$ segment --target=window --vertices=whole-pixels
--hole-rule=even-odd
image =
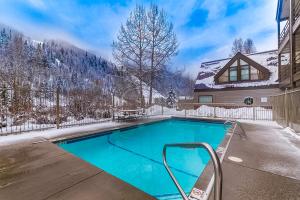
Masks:
[[[254,101],[253,97],[247,97],[244,99],[244,103],[247,105],[251,105],[255,102]]]
[[[202,95],[204,96],[199,96],[199,103],[204,103],[202,104],[209,103],[213,103],[213,96],[209,95]]]
[[[249,72],[250,68],[249,65],[243,65],[245,66],[241,66],[241,80],[250,80],[250,70]]]
[[[233,64],[221,74],[218,78],[217,83],[221,84],[233,82],[240,82],[254,80],[252,81],[264,79],[263,78],[263,74],[261,72],[261,71],[254,67],[255,65],[251,62],[249,60],[249,63],[240,58],[236,59]]]
[[[229,78],[230,78],[229,81],[237,81],[237,66],[231,66],[229,70],[230,75]]]

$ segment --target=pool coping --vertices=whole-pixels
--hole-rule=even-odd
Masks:
[[[100,131],[98,130],[91,131],[84,133],[72,134],[61,137],[56,137],[48,140],[54,144],[62,143],[66,141],[79,140],[90,138],[97,137],[109,134],[113,131],[120,130],[125,130],[129,128],[134,128],[138,126],[147,125],[173,119],[190,120],[212,123],[216,123],[224,124],[226,121],[226,119],[217,119],[187,116],[188,117],[180,116],[170,116],[162,118],[156,119],[152,119],[147,122],[134,122],[130,124],[126,124],[115,127],[106,128]],[[213,184],[213,174],[211,170],[213,167],[211,160],[204,169],[194,185],[194,186],[190,192],[189,198],[195,200],[207,200],[212,192]],[[222,164],[222,162],[231,139],[233,135],[230,128],[225,134],[225,136],[221,143],[216,150]],[[196,185],[200,185],[199,187],[195,187]],[[141,190],[138,187],[137,190]],[[126,182],[120,179],[119,180]]]
[[[119,125],[114,127],[110,127],[104,128],[100,130],[96,130],[90,131],[83,133],[70,134],[68,135],[58,136],[47,140],[55,144],[69,140],[85,139],[95,137],[102,136],[108,134],[110,134],[110,132],[120,130],[124,130],[130,128],[132,128],[143,125],[148,125],[171,119],[171,117],[165,117],[163,118],[155,119],[151,119],[151,120],[147,122],[143,122],[133,121],[129,123]]]
[[[212,194],[213,189],[214,185],[214,173],[213,169],[214,169],[212,161],[210,160],[208,164],[205,167],[195,184],[190,193],[189,198],[189,199],[194,200],[207,200]],[[236,121],[231,121],[231,123],[232,127],[228,129],[223,140],[216,150],[216,152],[222,165],[223,160],[230,144],[230,142],[234,134],[238,132],[237,126],[238,127],[240,126],[236,123],[234,127],[232,122]],[[228,120],[225,119],[218,119],[224,123]]]

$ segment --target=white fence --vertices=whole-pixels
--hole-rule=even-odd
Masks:
[[[176,108],[168,108],[156,105],[153,106],[147,109],[147,115],[165,115],[188,116],[192,116],[210,118],[214,118],[237,119],[260,120],[273,120],[272,107],[270,106],[241,106],[230,104],[209,104],[205,105],[201,104],[185,104],[185,106],[180,105]]]

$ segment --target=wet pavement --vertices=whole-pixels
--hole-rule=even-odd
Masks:
[[[223,200],[300,200],[300,140],[283,131],[281,127],[271,123],[261,124],[263,123],[256,124],[248,122],[243,122],[242,126],[245,130],[247,134],[247,139],[241,139],[238,135],[234,135],[231,140],[229,147],[226,153],[222,164],[223,172]],[[242,163],[234,162],[227,158],[231,156],[242,159]],[[211,194],[210,200],[214,200]]]

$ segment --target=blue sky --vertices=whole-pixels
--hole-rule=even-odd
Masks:
[[[156,3],[168,13],[169,19],[173,22],[180,44],[178,56],[174,58],[170,64],[174,68],[185,68],[190,75],[195,76],[198,68],[203,61],[227,57],[230,52],[232,42],[236,37],[249,38],[253,39],[259,51],[269,50],[277,48],[276,29],[275,17],[277,0],[175,0],[131,1],[123,0],[119,1],[105,0],[0,0],[0,23],[11,26],[21,31],[36,40],[51,39],[65,40],[82,48],[90,50],[99,55],[112,60],[111,49],[112,42],[116,37],[118,31],[121,24],[125,22],[130,10],[132,10],[136,4],[144,4],[146,7],[151,2]]]

